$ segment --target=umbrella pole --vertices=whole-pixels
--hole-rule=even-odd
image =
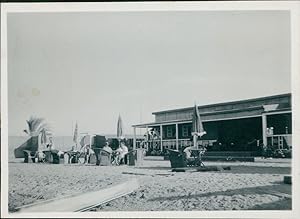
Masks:
[[[198,149],[197,139],[197,135],[195,133],[193,136],[193,141],[194,147]]]

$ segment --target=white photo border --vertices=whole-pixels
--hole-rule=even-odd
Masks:
[[[300,159],[296,159],[300,152],[300,119],[299,110],[300,106],[299,87],[300,82],[299,67],[300,54],[299,56],[300,40],[299,28],[300,26],[300,2],[296,1],[240,1],[196,2],[114,2],[82,3],[1,3],[1,217],[12,218],[16,217],[33,218],[41,217],[50,218],[58,217],[87,218],[93,217],[108,218],[150,218],[199,218],[203,217],[208,218],[300,218],[299,198],[300,190],[299,182],[300,178]],[[292,210],[284,211],[263,210],[239,211],[160,211],[138,212],[133,211],[103,212],[73,213],[60,213],[60,212],[16,214],[8,213],[8,115],[7,84],[7,13],[14,13],[55,12],[111,12],[126,11],[131,12],[140,11],[231,11],[237,10],[241,11],[245,10],[249,11],[254,10],[286,10],[290,12],[291,26],[291,68],[292,102],[292,130],[293,135],[292,140],[293,144],[292,175]]]

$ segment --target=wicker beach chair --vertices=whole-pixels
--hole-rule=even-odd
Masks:
[[[185,158],[185,155],[181,152],[176,150],[168,149],[167,149],[169,153],[169,159],[171,163],[171,168],[174,168],[187,167],[187,162]]]
[[[111,164],[111,153],[108,152],[104,150],[101,150],[99,156],[99,165],[102,166],[110,166]]]
[[[60,163],[60,159],[59,150],[53,149],[51,150],[46,150],[42,152],[46,155],[45,161],[49,163],[55,164],[59,164]]]
[[[90,155],[89,158],[88,163],[91,164],[96,164],[97,160],[96,156],[94,153]]]
[[[64,154],[64,162],[65,164],[74,163],[78,163],[79,159],[80,153],[79,151],[66,151]]]
[[[37,157],[37,152],[35,151],[26,150],[22,151],[24,152],[24,163],[35,163],[35,159],[36,160],[35,158]]]

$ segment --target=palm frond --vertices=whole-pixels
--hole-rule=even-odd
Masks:
[[[44,130],[46,134],[47,133],[51,133],[51,129],[49,125],[45,120],[44,118],[36,117],[32,116],[28,119],[30,120],[26,120],[28,128],[28,130],[24,130],[24,132],[28,134],[33,136],[38,135]]]

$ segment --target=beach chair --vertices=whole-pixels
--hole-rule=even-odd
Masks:
[[[88,163],[91,164],[96,164],[97,160],[97,159],[95,154],[91,154],[89,157],[89,159]]]
[[[202,162],[201,149],[192,149],[192,158],[189,158],[187,159],[188,165],[192,166],[196,166],[205,167],[204,163]]]
[[[127,153],[128,162],[127,162],[129,166],[135,166],[136,162],[136,150],[132,150]]]
[[[111,164],[111,153],[108,152],[104,150],[100,150],[99,157],[99,162],[97,162],[98,165],[103,166],[110,166]]]
[[[184,153],[181,152],[176,150],[168,149],[167,149],[169,153],[169,159],[171,163],[171,168],[174,168],[187,167],[187,164]]]
[[[45,162],[55,164],[59,164],[60,162],[60,155],[58,154],[59,150],[54,149],[50,150],[46,150],[42,152],[46,155],[45,160]]]
[[[66,151],[64,154],[64,162],[65,164],[74,163],[78,163],[79,158],[80,154],[80,152],[78,151]]]

